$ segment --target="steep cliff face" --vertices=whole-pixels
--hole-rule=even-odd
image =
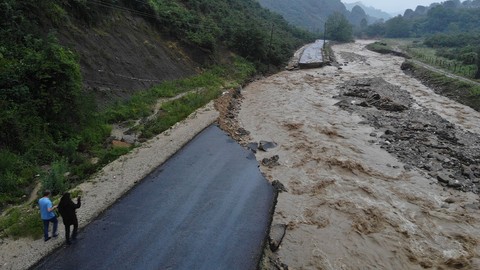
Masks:
[[[190,48],[174,40],[162,35],[153,25],[142,18],[125,12],[109,14],[109,18],[93,27],[83,27],[80,23],[75,23],[70,27],[57,29],[58,35],[61,43],[75,51],[79,55],[84,88],[93,93],[100,106],[106,105],[118,100],[127,98],[133,93],[164,81],[182,78],[196,73],[200,65],[206,61],[206,55],[200,49]]]

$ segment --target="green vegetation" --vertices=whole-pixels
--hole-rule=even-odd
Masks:
[[[215,67],[199,75],[187,79],[163,83],[150,89],[135,95],[129,102],[116,104],[103,112],[96,113],[95,117],[103,122],[114,122],[140,118],[150,115],[157,99],[163,97],[170,97],[183,93],[188,93],[180,98],[162,104],[159,116],[138,127],[143,137],[148,139],[169,128],[176,123],[184,119],[193,112],[221,94],[223,87],[237,87],[247,81],[256,71],[254,65],[244,59],[237,57],[231,66]],[[99,162],[94,165],[84,158],[75,163],[69,162],[64,158],[53,162],[49,171],[41,175],[42,186],[49,189],[58,194],[72,187],[74,183],[89,175],[105,164],[128,152],[131,148],[105,148],[101,143],[90,146],[89,156],[99,157]],[[18,206],[8,211],[5,216],[0,217],[0,236],[27,237],[40,238],[42,231],[42,226],[37,209],[31,209],[36,205],[36,201],[32,204]],[[73,152],[69,156],[82,156],[87,152],[78,152],[78,139],[73,139],[63,147]],[[8,157],[4,159],[14,162],[6,165],[13,168],[18,166],[22,160],[15,161],[15,157]],[[78,196],[78,190],[72,193],[72,197]],[[13,190],[16,182],[12,180]],[[144,107],[144,111],[136,109]],[[5,155],[11,155],[7,151]],[[101,142],[105,139],[103,135]]]
[[[7,203],[16,203],[34,184],[34,178],[40,171],[39,167],[66,158],[71,162],[77,162],[76,150],[81,145],[88,146],[89,142],[79,135],[86,130],[94,130],[97,124],[93,119],[93,105],[81,88],[80,68],[75,53],[60,45],[53,34],[44,35],[38,27],[40,19],[46,15],[40,12],[47,9],[49,17],[62,14],[58,5],[53,1],[16,1],[6,0],[0,2],[0,41],[0,127],[0,164],[5,165],[0,167],[0,207]]]
[[[402,69],[412,73],[412,75],[419,79],[427,85],[433,88],[438,93],[449,97],[478,111],[480,111],[480,86],[453,78],[434,72],[415,64],[408,60],[402,65]]]
[[[315,38],[309,33],[291,26],[280,16],[260,7],[257,1],[251,0],[232,0],[228,1],[218,0],[185,0],[181,1],[161,0],[137,0],[133,1],[122,1],[126,5],[138,11],[146,13],[148,17],[153,18],[154,23],[161,26],[166,33],[179,39],[198,46],[209,52],[214,52],[220,45],[225,46],[248,60],[254,62],[261,72],[268,65],[279,66],[286,62],[291,55],[292,51],[307,41],[311,41]],[[272,41],[270,42],[272,26],[274,30]]]
[[[0,126],[0,205],[19,203],[21,197],[28,194],[38,180],[49,186],[54,186],[54,192],[60,192],[94,172],[105,163],[122,154],[125,150],[105,149],[102,144],[111,131],[109,124],[119,121],[144,117],[150,114],[155,100],[162,97],[171,97],[190,90],[202,88],[196,95],[190,94],[183,98],[193,108],[218,94],[218,86],[225,83],[226,74],[220,74],[212,68],[200,76],[184,81],[168,82],[133,97],[126,103],[117,105],[104,112],[96,111],[94,100],[83,91],[78,58],[72,50],[61,46],[51,30],[52,26],[67,27],[77,20],[93,27],[113,12],[127,12],[144,17],[167,34],[183,41],[200,47],[213,55],[219,47],[230,48],[263,70],[269,65],[282,65],[294,49],[312,37],[306,32],[290,26],[281,17],[261,8],[255,1],[234,1],[206,0],[170,1],[159,0],[117,1],[110,0],[88,1],[68,1],[0,0]],[[174,111],[169,109],[172,114],[179,113],[160,128],[150,122],[144,136],[151,134],[180,119],[191,110]],[[226,73],[247,72],[238,77],[250,76],[253,67],[249,66],[246,71],[227,69]],[[66,177],[54,172],[60,164],[64,174],[71,173]],[[101,161],[94,164],[90,161],[94,156]],[[270,41],[272,25],[274,26],[274,35]]]
[[[128,152],[132,148],[115,148],[105,142],[111,131],[111,123],[132,121],[150,116],[158,99],[185,94],[181,98],[163,103],[157,117],[135,127],[144,138],[149,138],[167,129],[219,95],[224,87],[237,87],[257,72],[262,72],[273,66],[282,66],[297,47],[314,39],[311,34],[291,26],[279,16],[261,8],[255,0],[233,0],[229,1],[213,0],[135,0],[60,1],[50,0],[0,0],[0,127],[0,209],[5,215],[0,216],[0,235],[17,236],[37,236],[41,231],[41,223],[34,205],[22,205],[37,184],[41,182],[43,188],[50,188],[55,196],[77,185],[107,163]],[[167,82],[138,93],[125,102],[115,104],[103,111],[98,111],[94,99],[83,90],[79,60],[74,51],[60,44],[53,29],[63,27],[74,29],[80,24],[84,27],[94,27],[111,15],[120,12],[127,12],[144,18],[167,36],[190,46],[199,48],[213,59],[228,50],[240,56],[229,57],[227,64],[206,66],[202,74],[183,80]]]
[[[383,54],[390,54],[407,58],[410,58],[410,56],[398,51],[394,49],[392,44],[387,40],[382,40],[384,41],[375,42],[367,45],[366,48],[372,51],[374,51]]]
[[[407,10],[404,16],[398,16],[389,20],[384,23],[379,23],[368,26],[366,32],[368,36],[373,37],[402,38],[423,38],[423,43],[415,43],[406,47],[406,50],[409,55],[424,62],[447,70],[458,75],[470,78],[480,79],[480,18],[478,15],[480,11],[480,6],[477,1],[465,1],[463,2],[457,1],[446,1],[439,4],[428,7],[423,7],[419,6],[415,11],[411,10]]]
[[[24,237],[31,237],[35,239],[39,239],[43,235],[42,227],[43,229],[43,224],[40,218],[39,211],[35,208],[30,205],[24,205],[11,208],[7,210],[4,216],[0,217],[0,237],[11,237],[15,238]]]
[[[161,98],[172,97],[182,93],[188,93],[179,99],[163,103],[159,113],[160,117],[142,124],[135,129],[142,134],[142,138],[150,138],[167,129],[177,122],[184,119],[195,110],[201,107],[218,96],[223,88],[228,87],[237,87],[242,84],[256,72],[254,65],[244,59],[238,57],[233,60],[232,66],[215,67],[197,76],[182,80],[165,82],[148,90],[139,93],[133,96],[129,102],[115,105],[105,111],[105,117],[109,123],[113,123],[133,119],[138,119],[150,115],[153,107],[157,100]]]
[[[369,50],[384,54],[392,53],[393,49],[388,43],[384,41],[379,41],[381,42],[376,42],[369,44],[366,46]]]
[[[342,42],[349,42],[353,41],[353,27],[348,21],[345,16],[338,12],[336,12],[329,16],[326,22],[326,35],[327,39]]]
[[[437,48],[437,49],[429,47],[417,45],[418,46],[409,46],[407,49],[408,54],[417,59],[421,61],[429,64],[449,71],[454,74],[468,78],[474,78],[477,71],[477,67],[475,63],[476,59],[476,53],[460,54],[446,55],[445,51],[449,49],[443,48]],[[455,48],[454,51],[460,48]],[[464,57],[467,56],[468,58]]]
[[[347,14],[349,13],[340,0],[298,0],[294,1],[288,0],[257,0],[261,5],[281,15],[290,22],[295,25],[311,31],[312,32],[323,32],[324,23],[330,15],[335,12],[339,12],[343,14]]]
[[[369,31],[370,36],[383,36],[391,38],[420,37],[441,33],[450,34],[458,34],[462,33],[466,36],[480,32],[480,17],[478,16],[479,8],[466,8],[463,6],[452,7],[448,6],[451,1],[447,1],[442,4],[429,8],[427,12],[405,16],[400,15],[389,20],[382,24],[376,24],[369,26]]]

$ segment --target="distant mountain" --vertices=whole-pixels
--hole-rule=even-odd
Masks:
[[[260,4],[262,6],[270,10],[283,16],[288,21],[294,25],[313,32],[323,31],[324,25],[325,22],[330,15],[336,12],[343,14],[352,24],[357,25],[362,19],[361,14],[363,13],[364,18],[368,20],[369,18],[365,14],[363,10],[358,10],[353,15],[340,0],[261,0],[257,0]]]
[[[385,21],[393,17],[388,13],[370,6],[365,6],[362,2],[358,1],[360,2],[350,3],[344,3],[345,7],[348,9],[346,10],[352,11],[353,8],[358,5],[359,6],[365,11],[365,13],[371,17],[385,20]]]
[[[324,22],[327,20],[328,16],[337,11],[346,16],[349,13],[343,4],[338,0],[298,0],[294,1],[290,0],[258,0],[260,5],[283,16],[286,20],[295,25],[303,28],[312,32],[323,31]]]
[[[414,9],[416,10],[408,9],[402,14],[406,18],[416,18],[421,17],[427,15],[428,11],[436,7],[442,6],[444,8],[452,10],[453,9],[480,9],[480,0],[469,0],[461,2],[460,0],[451,0],[438,3],[433,3],[428,6],[423,6],[419,5]]]

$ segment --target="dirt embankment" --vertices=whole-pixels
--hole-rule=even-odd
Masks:
[[[137,91],[142,90],[166,80],[180,79],[197,73],[201,64],[208,60],[206,54],[197,48],[183,44],[162,34],[158,29],[144,19],[125,12],[110,13],[102,22],[94,26],[84,26],[81,22],[75,21],[70,25],[57,30],[61,43],[76,51],[79,55],[84,87],[89,91],[93,92],[100,106],[111,103],[116,100],[127,98]]]
[[[404,74],[400,68],[403,58],[389,55],[380,55],[365,49],[366,42],[362,41],[354,44],[335,45],[333,49],[341,67],[328,66],[320,69],[283,72],[252,83],[242,91],[242,99],[236,122],[249,133],[247,141],[274,141],[278,147],[255,153],[258,160],[275,158],[275,163],[262,163],[261,169],[270,181],[278,180],[284,187],[285,192],[280,193],[273,218],[272,237],[276,240],[283,238],[278,249],[274,248],[264,267],[303,269],[447,269],[455,268],[480,269],[480,208],[477,183],[479,178],[478,164],[480,127],[478,123],[479,112],[439,95],[416,80]]]
[[[435,71],[430,70],[425,64],[415,61],[410,60],[402,64],[401,68],[407,74],[421,81],[426,85],[432,88],[437,93],[448,97],[458,102],[466,105],[480,112],[480,83],[449,74],[447,72],[439,70],[434,67]]]

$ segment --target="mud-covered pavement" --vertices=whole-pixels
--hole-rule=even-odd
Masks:
[[[260,167],[270,181],[279,180],[288,191],[279,194],[272,225],[277,229],[282,227],[275,224],[286,224],[286,231],[280,249],[270,255],[264,264],[268,268],[269,261],[275,261],[276,268],[286,264],[291,269],[447,269],[451,268],[480,269],[480,217],[478,189],[480,116],[478,112],[438,95],[400,70],[402,58],[370,52],[364,48],[365,40],[354,44],[339,45],[332,47],[341,66],[281,73],[252,83],[242,91],[243,98],[237,117],[238,127],[249,132],[244,137],[244,141],[273,141],[278,147],[256,153],[258,161],[278,155],[278,165]]]

